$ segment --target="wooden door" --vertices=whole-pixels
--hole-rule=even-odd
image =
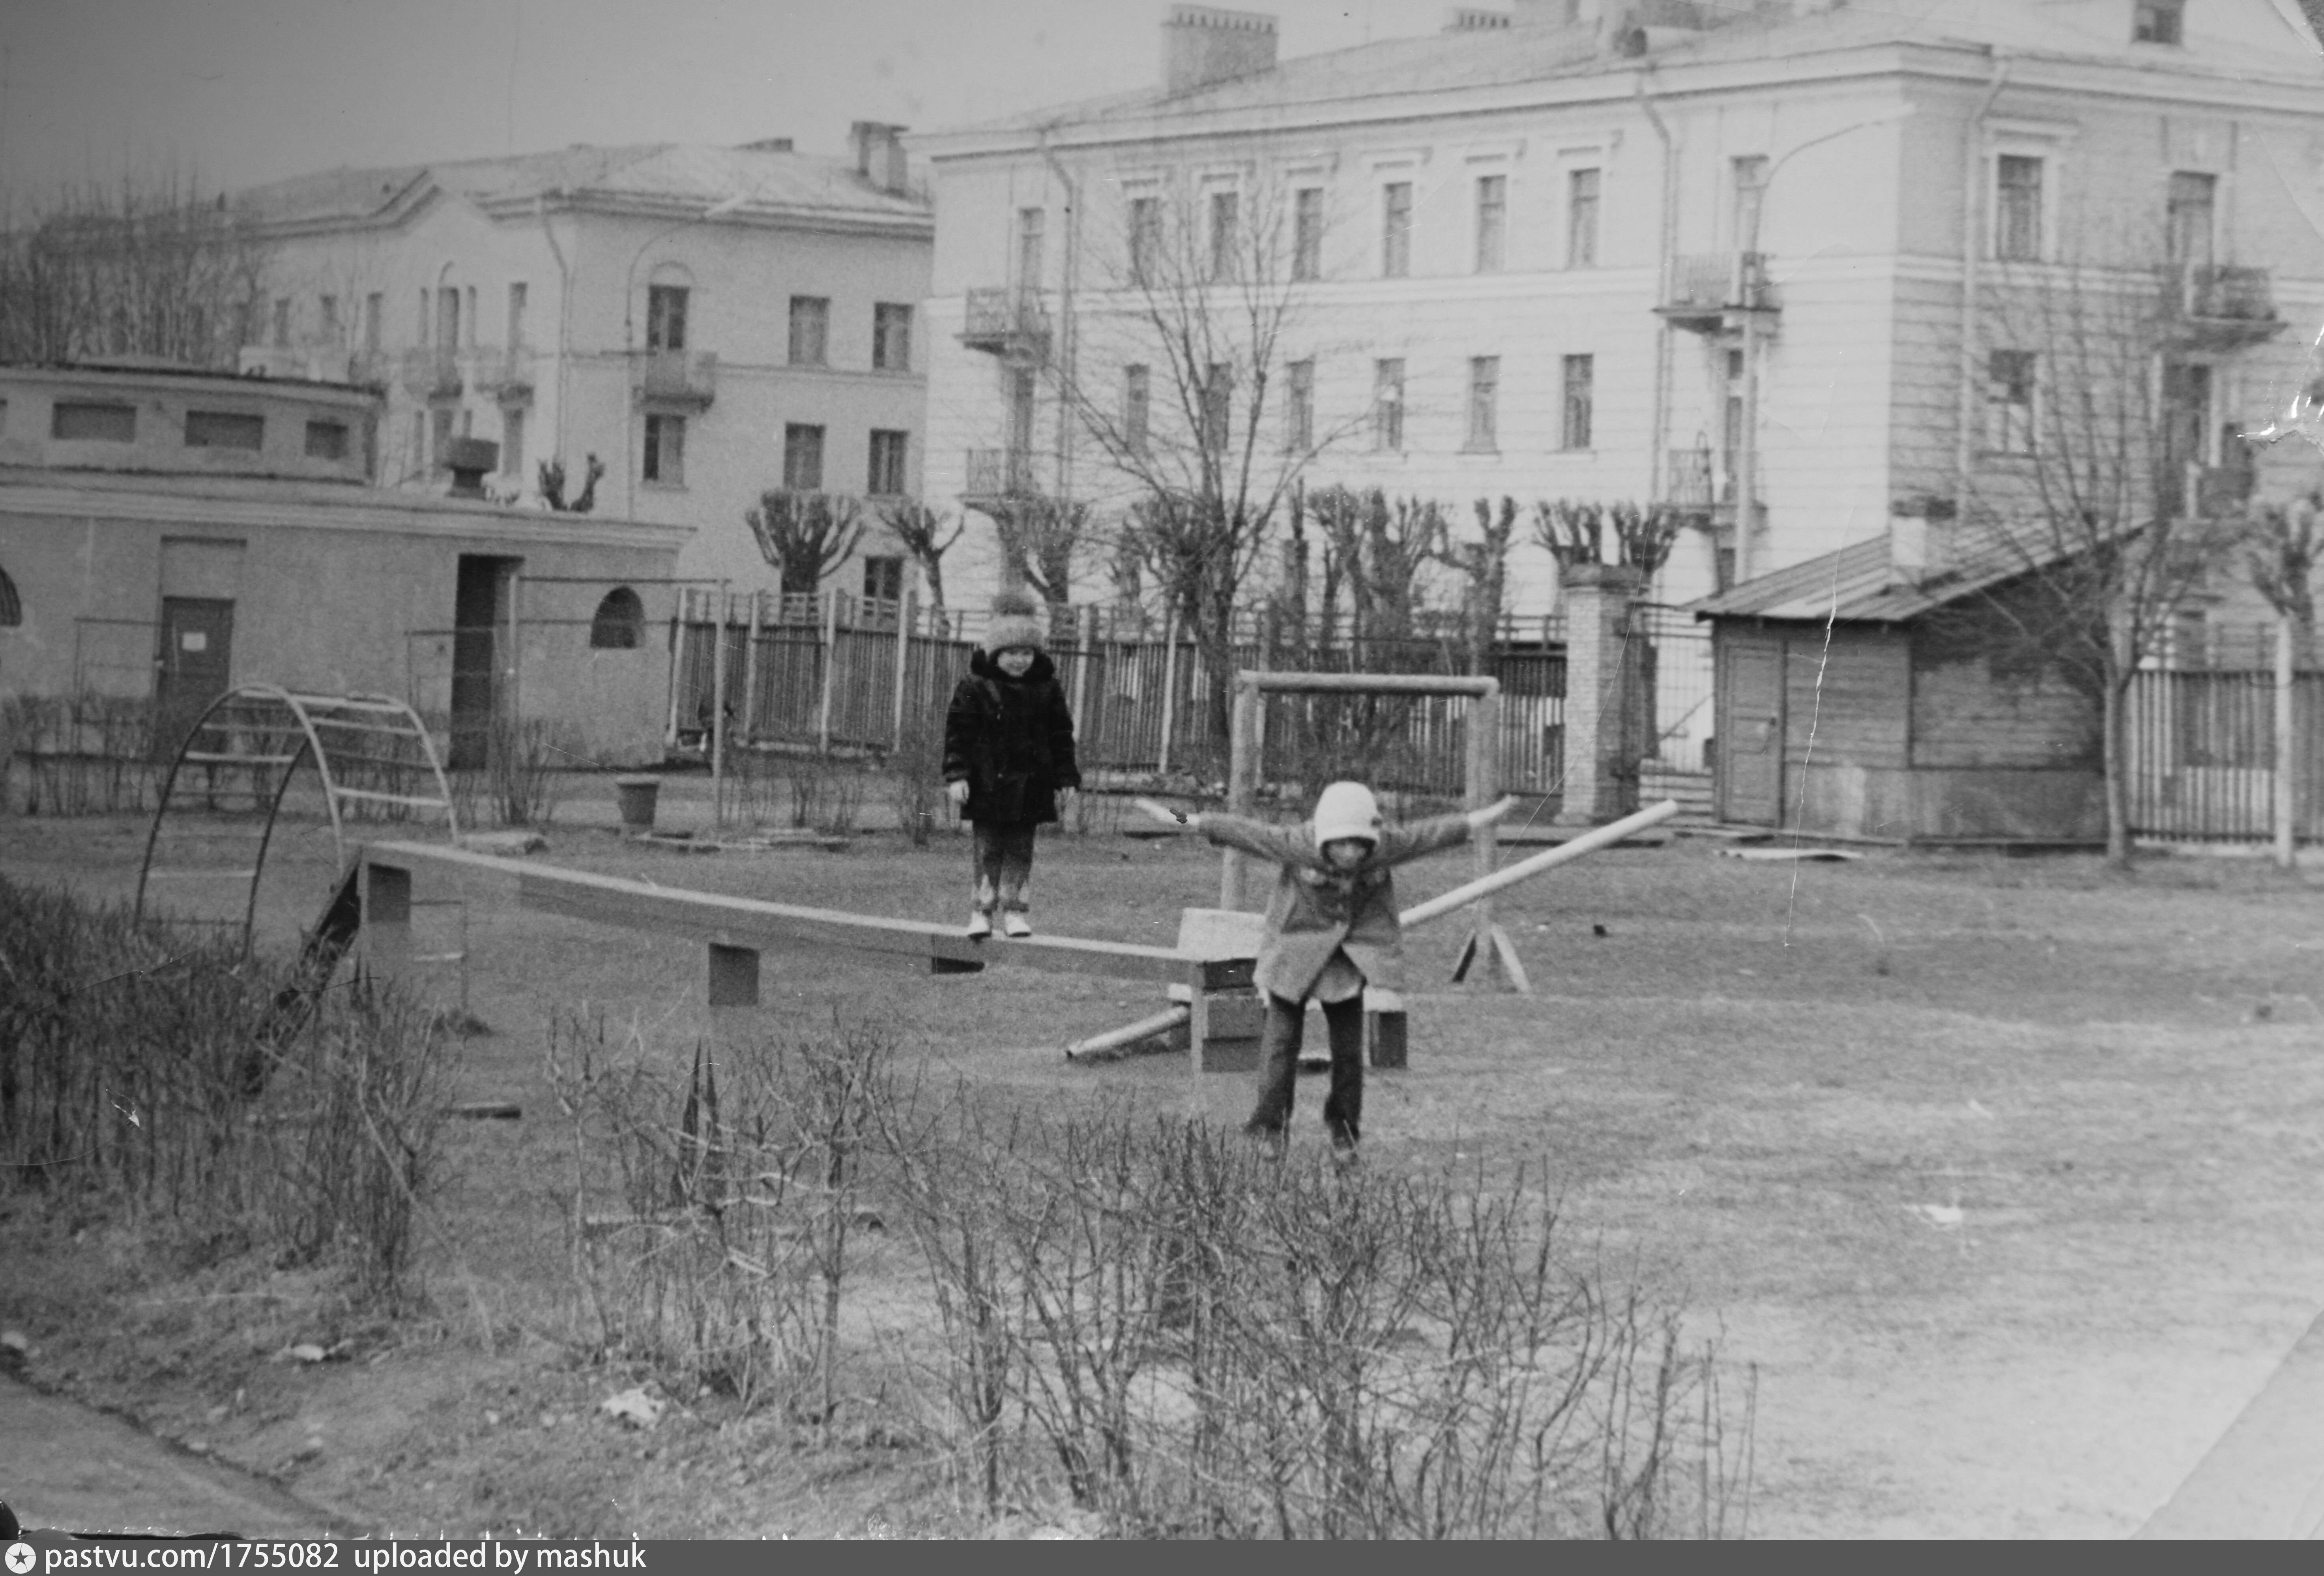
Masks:
[[[229,687],[234,603],[226,599],[198,597],[166,597],[162,600],[153,745],[158,755],[173,755],[201,713]]]
[[[1718,692],[1721,699],[1718,731],[1716,792],[1720,820],[1738,825],[1776,826],[1783,793],[1784,720],[1784,648],[1780,641],[1728,641],[1721,642]]]

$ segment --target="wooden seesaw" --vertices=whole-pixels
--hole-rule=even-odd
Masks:
[[[1066,1050],[1068,1059],[1093,1058],[1186,1030],[1198,1069],[1228,1060],[1204,1052],[1225,1037],[1236,1041],[1233,1061],[1243,1068],[1255,1064],[1259,1002],[1235,1002],[1246,1011],[1231,1016],[1226,1003],[1207,1000],[1202,988],[1173,982],[1173,1006],[1137,1021],[1073,1044]],[[1678,814],[1678,801],[1666,799],[1403,910],[1398,922],[1407,930],[1459,910],[1506,888],[1609,846]],[[1374,1067],[1401,1067],[1406,1064],[1406,1018],[1401,1000],[1394,991],[1365,991],[1365,1044],[1367,1059]],[[1231,912],[1189,909],[1181,924],[1181,953],[1215,949],[1222,933],[1246,941],[1255,954],[1260,916]],[[1512,950],[1503,957],[1519,991],[1528,987]],[[1222,1037],[1218,1028],[1228,1024],[1242,1032]],[[1466,954],[1453,978],[1459,980],[1471,961]]]

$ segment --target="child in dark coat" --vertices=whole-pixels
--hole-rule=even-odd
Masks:
[[[1148,814],[1200,831],[1213,843],[1238,849],[1280,866],[1254,978],[1268,1004],[1261,1041],[1259,1095],[1245,1130],[1278,1143],[1290,1116],[1307,1000],[1322,1003],[1331,1046],[1331,1088],[1323,1116],[1336,1151],[1351,1156],[1360,1138],[1362,1094],[1362,993],[1367,985],[1391,991],[1403,989],[1401,927],[1391,871],[1394,865],[1468,842],[1476,831],[1504,817],[1517,802],[1508,797],[1490,806],[1404,825],[1384,825],[1373,793],[1362,784],[1344,780],[1325,788],[1306,826],[1283,827],[1216,812],[1187,816],[1140,800]]]
[[[973,909],[966,934],[978,939],[991,935],[996,905],[1008,936],[1030,936],[1028,894],[1038,825],[1059,820],[1059,796],[1080,787],[1072,716],[1046,645],[1039,604],[1023,591],[1005,591],[994,599],[989,631],[952,696],[946,717],[944,770],[951,800],[973,827],[974,867]]]

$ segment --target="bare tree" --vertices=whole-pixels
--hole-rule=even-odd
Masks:
[[[568,502],[564,495],[567,479],[561,459],[551,459],[540,462],[537,470],[539,493],[544,503],[553,512],[587,513],[593,511],[597,484],[605,474],[606,466],[594,452],[586,456],[584,484],[581,492]]]
[[[946,608],[942,571],[943,556],[960,539],[967,521],[938,513],[916,500],[884,501],[877,506],[878,516],[920,569],[928,585],[933,613],[941,621]]]
[[[2109,864],[2126,867],[2131,859],[2126,714],[2129,687],[2143,664],[2163,652],[2174,613],[2244,532],[2240,519],[2221,517],[2193,471],[2207,404],[2176,332],[2178,270],[2153,263],[2156,251],[2134,242],[2104,253],[2106,264],[2078,256],[2043,265],[2004,264],[1991,295],[1986,460],[1974,474],[1963,512],[1977,529],[1963,551],[1991,556],[2014,571],[1972,598],[1973,611],[2097,701],[2099,709]]]
[[[746,520],[767,562],[778,569],[781,594],[814,595],[827,575],[854,552],[865,526],[860,503],[855,498],[825,493],[772,490],[762,493],[760,506],[746,511]]]
[[[1435,548],[1438,558],[1463,577],[1462,622],[1471,672],[1487,673],[1505,602],[1507,561],[1518,517],[1515,499],[1504,495],[1496,509],[1492,499],[1480,498],[1472,503],[1478,524],[1478,538],[1475,541],[1454,542],[1447,528]]]
[[[48,207],[23,214],[7,213],[0,237],[0,360],[51,364],[106,356],[152,356],[195,366],[233,369],[239,346],[251,340],[266,284],[270,255],[249,217],[173,171],[124,176],[115,188],[88,184],[67,189]]]
[[[1290,335],[1303,300],[1281,192],[1257,166],[1234,189],[1161,188],[1130,205],[1120,244],[1100,270],[1104,285],[1082,305],[1072,366],[1048,369],[1069,421],[1130,494],[1122,530],[1129,560],[1141,564],[1181,624],[1193,631],[1208,675],[1207,723],[1214,744],[1228,736],[1234,617],[1305,468],[1354,422],[1325,424],[1314,408],[1312,382],[1290,373]]]
[[[1028,496],[993,506],[991,511],[1009,571],[1032,587],[1049,605],[1061,606],[1069,601],[1074,560],[1093,540],[1093,511],[1088,502],[1045,496]]]

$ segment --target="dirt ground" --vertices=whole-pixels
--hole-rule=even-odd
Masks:
[[[1707,838],[1598,855],[1507,894],[1499,909],[1535,982],[1531,997],[1424,988],[1412,1000],[1412,1066],[1372,1078],[1367,1164],[1420,1168],[1546,1165],[1576,1230],[1685,1304],[1693,1328],[1719,1341],[1732,1400],[1757,1377],[1748,1535],[1766,1537],[2110,1537],[2132,1533],[2185,1478],[2324,1304],[2324,1234],[2311,1205],[2324,1143],[2324,930],[2315,871],[2286,876],[2252,861],[2165,857],[2119,878],[2085,858],[1877,853],[1839,865],[1743,862]],[[430,1236],[427,1306],[401,1321],[347,1313],[327,1285],[238,1260],[151,1264],[117,1229],[19,1204],[0,1223],[0,1251],[41,1273],[0,1276],[0,1320],[32,1337],[28,1378],[263,1473],[357,1524],[386,1531],[728,1535],[990,1532],[957,1509],[913,1434],[868,1394],[830,1450],[776,1421],[678,1405],[646,1434],[597,1417],[596,1403],[641,1378],[583,1363],[565,1273],[569,1171],[541,1072],[546,1026],[556,1013],[602,1013],[622,1036],[677,1065],[706,1031],[698,950],[476,899],[465,909],[468,1009],[493,1031],[467,1042],[461,1097],[518,1101],[522,1120],[455,1124],[450,1179]],[[1077,1067],[1062,1045],[1158,1006],[1116,982],[1010,972],[915,980],[829,954],[766,961],[769,1026],[853,1015],[885,1023],[936,1068],[1022,1092],[1028,1107],[1120,1096],[1237,1121],[1250,1096],[1244,1077],[1193,1078],[1182,1055]],[[554,831],[541,860],[674,884],[909,917],[949,917],[964,906],[965,843],[945,834],[922,851],[885,832],[838,851],[682,855],[582,825]],[[1182,907],[1215,901],[1216,855],[1192,843],[1103,835],[1044,841],[1036,917],[1051,932],[1167,944]],[[0,874],[123,897],[135,880],[142,821],[0,822]],[[292,835],[262,916],[280,934],[309,916],[327,847]],[[1412,938],[1415,982],[1443,981],[1459,935],[1442,926]],[[1412,869],[1406,903],[1466,878],[1461,854]],[[423,908],[420,950],[456,950],[462,909]],[[1075,1531],[1070,1514],[1035,1506],[1001,1532]],[[1302,1085],[1299,1142],[1320,1143],[1317,1088]]]

